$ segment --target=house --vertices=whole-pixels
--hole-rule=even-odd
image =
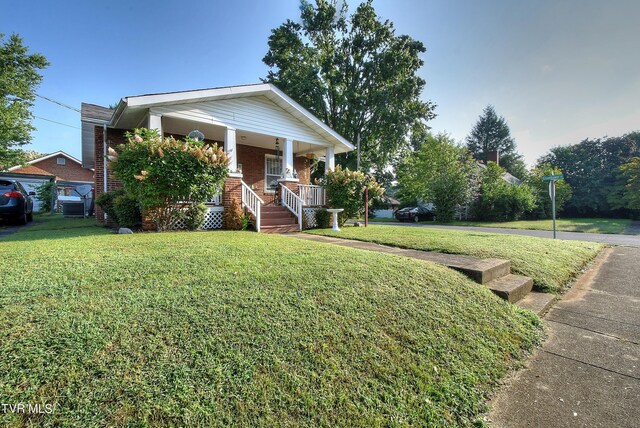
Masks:
[[[80,200],[79,195],[74,193],[73,189],[77,186],[85,184],[94,184],[94,174],[92,170],[83,167],[81,161],[63,151],[58,151],[30,161],[25,165],[19,165],[9,168],[6,172],[1,174],[3,178],[12,178],[17,180],[25,187],[27,191],[36,191],[39,186],[47,182],[55,181],[57,185],[58,199]],[[39,210],[41,204],[39,200],[34,200],[34,210]]]
[[[210,202],[203,229],[222,227],[222,213],[235,198],[254,217],[257,231],[285,231],[300,230],[304,222],[312,225],[314,209],[325,204],[325,190],[310,183],[311,159],[318,158],[325,160],[325,169],[334,169],[335,155],[353,150],[352,144],[272,84],[257,84],[124,97],[113,110],[91,104],[82,104],[82,162],[84,167],[95,168],[95,181],[96,195],[111,190],[121,185],[106,166],[105,158],[108,148],[124,143],[126,131],[141,127],[157,129],[161,135],[179,138],[189,135],[201,137],[204,141],[222,146],[229,157],[229,174],[221,194]],[[104,213],[97,208],[96,213],[98,220],[105,221]]]

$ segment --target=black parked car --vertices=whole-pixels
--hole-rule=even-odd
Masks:
[[[23,186],[19,182],[12,180],[0,179],[0,219],[16,221],[20,224],[25,224],[29,221],[33,221],[33,201],[31,197],[36,192],[27,192]]]
[[[422,221],[433,220],[434,216],[433,212],[425,207],[419,206],[417,207],[409,207],[403,208],[395,212],[395,217],[399,222],[408,221],[415,222]]]

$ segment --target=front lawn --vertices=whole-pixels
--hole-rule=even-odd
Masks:
[[[632,221],[628,219],[585,218],[584,218],[556,219],[556,230],[568,232],[600,233],[611,234],[622,234]],[[522,221],[500,222],[481,222],[457,221],[450,224],[461,226],[492,227],[518,229],[540,230],[553,231],[553,220],[520,220]]]
[[[485,400],[500,378],[540,340],[539,318],[503,301],[457,272],[428,262],[273,235],[244,232],[188,232],[115,235],[106,229],[56,220],[54,230],[33,227],[0,239],[0,252],[11,273],[0,276],[0,394],[3,403],[54,404],[53,414],[0,414],[0,425],[97,426],[273,426],[366,426],[399,425],[469,426],[486,407]]]
[[[456,254],[461,254],[484,258],[501,258],[511,260],[513,272],[532,277],[537,290],[558,292],[603,248],[602,244],[578,241],[553,240],[540,238],[459,230],[382,225],[372,225],[367,228],[344,227],[341,232],[335,232],[330,229],[309,230],[308,233],[372,242],[387,245],[420,250]]]

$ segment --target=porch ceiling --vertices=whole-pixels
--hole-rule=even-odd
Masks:
[[[176,135],[186,135],[194,129],[198,129],[204,134],[206,139],[220,141],[224,141],[225,128],[221,126],[200,122],[183,120],[164,116],[162,119],[163,132]],[[269,149],[275,149],[275,139],[280,137],[280,146],[282,149],[284,137],[262,134],[238,129],[236,132],[236,144],[251,146]],[[326,147],[294,140],[293,145],[293,153],[302,155],[309,153],[314,153],[319,156],[324,156]]]

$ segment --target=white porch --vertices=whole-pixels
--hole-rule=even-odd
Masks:
[[[354,146],[272,85],[268,84],[253,85],[131,97],[122,100],[115,111],[111,124],[118,128],[125,129],[144,127],[158,130],[161,135],[185,136],[194,130],[202,133],[206,142],[215,143],[223,147],[229,158],[229,175],[223,194],[210,203],[212,207],[227,206],[233,197],[240,199],[244,208],[254,216],[257,230],[261,229],[262,212],[264,206],[281,206],[286,208],[295,219],[298,228],[302,228],[304,208],[326,205],[326,194],[321,187],[312,185],[310,166],[312,158],[325,160],[325,171],[335,168],[335,155],[352,150]]]

